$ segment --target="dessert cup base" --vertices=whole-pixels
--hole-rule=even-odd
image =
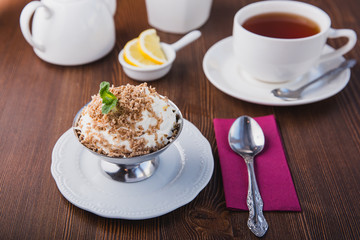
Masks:
[[[102,160],[101,163],[101,167],[107,177],[109,177],[113,180],[121,182],[132,183],[142,181],[152,176],[159,164],[159,158],[155,158],[153,159],[136,164],[128,164],[130,165],[123,164],[118,164],[112,163]]]

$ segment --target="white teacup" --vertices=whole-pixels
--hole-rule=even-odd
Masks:
[[[348,29],[335,29],[331,28],[331,21],[329,16],[322,10],[312,5],[295,1],[264,1],[251,4],[244,7],[237,12],[234,18],[233,33],[233,46],[236,60],[240,68],[258,80],[273,83],[277,83],[295,80],[309,71],[315,65],[321,62],[337,58],[348,52],[355,46],[357,37],[355,31]],[[308,37],[287,39],[283,38],[266,37],[261,35],[256,34],[245,29],[242,24],[251,17],[266,13],[277,13],[279,12],[300,15],[315,22],[320,27],[320,32],[314,35]],[[327,38],[337,38],[339,37],[346,37],[349,41],[338,49],[326,54],[322,54]]]

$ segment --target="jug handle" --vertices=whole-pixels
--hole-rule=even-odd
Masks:
[[[48,19],[51,15],[51,12],[49,8],[45,6],[42,2],[38,1],[32,1],[25,6],[21,13],[20,18],[20,27],[23,35],[26,40],[32,47],[36,48],[41,51],[45,51],[45,47],[42,45],[34,41],[30,31],[30,22],[31,18],[34,13],[38,8],[42,7],[46,10]]]

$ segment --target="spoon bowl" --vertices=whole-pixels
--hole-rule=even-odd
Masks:
[[[124,60],[124,50],[121,50],[118,56],[118,59],[123,68],[126,75],[135,80],[142,81],[153,81],[162,77],[166,75],[171,69],[172,65],[176,58],[176,52],[197,39],[201,36],[201,31],[195,30],[186,35],[176,42],[172,44],[169,44],[161,42],[161,47],[165,54],[167,58],[167,62],[163,64],[159,65],[144,67],[139,67],[133,66],[128,63]]]
[[[228,139],[229,144],[232,150],[244,158],[248,172],[248,184],[247,205],[249,209],[249,216],[247,224],[250,230],[258,237],[262,237],[267,232],[268,224],[263,214],[263,203],[257,184],[253,162],[255,156],[263,150],[265,143],[265,138],[262,129],[255,120],[247,116],[241,116],[235,120],[230,129]]]
[[[253,157],[262,151],[265,143],[265,138],[261,128],[254,119],[247,116],[242,116],[235,120],[230,130],[229,135],[229,142],[231,149],[240,155],[240,156],[244,157],[248,155]]]

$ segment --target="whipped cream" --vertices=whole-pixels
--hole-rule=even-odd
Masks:
[[[176,109],[169,104],[168,99],[156,93],[154,89],[148,87],[145,83],[137,86],[128,85],[110,89],[119,100],[118,106],[118,110],[107,114],[101,114],[102,99],[97,95],[92,100],[83,110],[75,128],[77,130],[81,143],[92,150],[109,156],[122,157],[131,157],[146,154],[157,150],[163,147],[169,143],[177,132],[178,120]]]

